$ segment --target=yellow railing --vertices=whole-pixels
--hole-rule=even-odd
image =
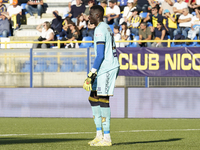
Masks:
[[[5,42],[7,41],[3,42],[0,42],[0,44],[5,44],[5,48],[7,48],[7,45],[10,44],[15,44],[30,43],[34,44],[35,43],[40,43],[38,44],[47,43],[57,44],[58,48],[60,48],[60,44],[63,43],[94,43],[94,41],[63,41],[57,40],[59,41],[40,41],[42,42],[38,41],[15,41]],[[173,40],[167,39],[169,40],[140,40],[134,41],[136,40],[120,41],[116,41],[116,43],[131,42],[165,42],[167,43],[167,47],[170,47],[171,46],[171,42],[200,42],[200,40]]]

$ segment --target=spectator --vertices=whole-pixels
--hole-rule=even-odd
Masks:
[[[196,0],[184,0],[187,4],[189,9],[189,13],[193,13],[191,12],[195,11],[195,8],[194,10],[193,5],[195,5],[195,1],[198,1]]]
[[[66,41],[76,41],[79,37],[80,33],[78,28],[75,24],[74,22],[70,22],[68,25],[69,29],[70,28],[72,36],[70,39],[66,39]],[[67,48],[73,48],[77,47],[75,43],[69,42],[71,43],[64,43],[66,49]]]
[[[87,7],[84,13],[84,18],[87,22],[89,19],[88,20],[89,15],[89,12],[91,7],[95,5],[95,1],[93,0],[89,0],[88,2],[88,6],[90,7]]]
[[[76,0],[72,0],[68,3],[69,13],[71,10],[71,6],[76,5]]]
[[[119,24],[122,24],[123,22],[127,22],[129,17],[132,15],[131,11],[134,7],[133,6],[133,0],[129,0],[127,1],[127,5],[128,6],[124,7],[123,13],[123,17],[120,19]]]
[[[10,32],[10,24],[6,16],[5,16],[7,12],[6,6],[4,5],[2,0],[0,0],[0,35],[3,37],[8,37],[8,36]]]
[[[130,40],[130,31],[127,26],[127,23],[125,22],[124,21],[121,25],[122,29],[120,33],[121,35],[121,39],[124,41]],[[128,43],[130,42],[122,42],[124,43],[120,43],[120,47],[124,47],[130,44]]]
[[[161,7],[159,11],[159,14],[163,14],[161,15],[164,16],[164,10],[167,10],[165,9],[169,10],[170,14],[174,14],[173,7],[173,6],[175,2],[174,0],[164,0],[162,4],[161,3]]]
[[[57,35],[61,32],[62,32],[62,26],[63,20],[61,16],[59,14],[57,10],[53,11],[53,13],[54,19],[52,20],[51,27],[53,30],[56,36]]]
[[[147,0],[150,6],[149,5],[148,9],[151,14],[152,9],[156,7],[158,11],[160,8],[158,1],[152,0]]]
[[[194,3],[193,1],[188,3],[189,11],[191,14],[194,10],[196,13],[197,14],[199,14],[200,6],[200,0],[194,0]],[[190,0],[190,1],[191,1],[192,0]]]
[[[142,22],[140,25],[139,32],[139,40],[151,40],[152,36],[151,30],[150,27],[147,27],[147,23],[146,22]],[[137,47],[151,47],[151,42],[145,42],[141,43],[143,42],[138,42],[137,45]]]
[[[49,22],[45,22],[43,23],[38,25],[36,28],[40,33],[41,31],[41,35],[38,39],[38,41],[53,41],[54,39],[54,33],[52,29],[50,28],[50,24]],[[37,44],[33,44],[33,48],[50,48],[50,44],[48,43],[41,43],[43,44],[35,43]]]
[[[164,21],[163,20],[162,14],[161,16],[158,12],[158,8],[157,7],[153,7],[151,11],[152,11],[152,14],[151,14],[144,19],[144,22],[148,22],[146,21],[151,20],[153,27],[157,27],[157,23],[160,22]]]
[[[114,25],[117,26],[119,25],[119,21],[120,9],[116,4],[115,6],[115,1],[114,0],[110,0],[109,2],[109,6],[106,12],[107,20],[105,21],[109,24],[113,24],[113,20],[114,21]]]
[[[165,23],[163,23],[167,31],[167,34],[170,35],[170,36],[171,41],[174,37],[173,32],[174,34],[174,30],[178,29],[177,28],[176,14],[174,13],[175,14],[171,14],[169,10],[167,8],[165,11],[164,9],[164,13],[165,17],[164,15],[164,21],[163,22]]]
[[[174,4],[173,9],[174,13],[176,13],[177,19],[178,20],[181,14],[182,15],[183,14],[183,10],[184,8],[188,8],[187,2],[186,4],[184,1],[185,0],[176,0],[178,1]]]
[[[77,18],[77,26],[80,32],[81,39],[83,38],[81,37],[86,37],[87,35],[87,31],[86,27],[87,29],[86,22],[84,19],[83,14],[80,14]]]
[[[114,26],[114,40],[116,41],[120,41],[121,40],[121,36],[119,32],[119,26]],[[116,47],[119,47],[120,43],[116,43]]]
[[[38,17],[40,20],[43,9],[43,0],[36,0],[38,1],[34,0],[28,0],[26,7],[26,9],[31,16],[30,18],[34,18],[34,17],[33,13],[37,13],[38,15]]]
[[[179,25],[179,28],[174,31],[174,36],[178,34],[182,34],[186,39],[187,37],[189,29],[190,31],[191,23],[191,17],[192,19],[193,15],[189,14],[189,12],[188,8],[184,8],[183,10],[183,14],[179,17],[178,21]]]
[[[88,30],[87,31],[87,36],[93,37],[91,38],[94,39],[94,33],[95,25],[94,24],[90,24],[90,22],[88,20],[87,26]]]
[[[9,19],[7,20],[11,20],[13,27],[15,30],[19,29],[21,24],[20,19],[22,14],[22,10],[20,6],[18,5],[16,4],[18,4],[18,0],[13,0],[12,5],[8,7],[7,13],[2,13]]]
[[[168,38],[167,37],[166,30],[163,25],[162,22],[158,22],[157,25],[156,29],[155,27],[154,30],[154,35],[155,39],[153,40],[167,40]],[[155,42],[150,46],[155,47],[166,47],[167,46],[167,42]]]
[[[65,37],[68,39],[72,38],[72,34],[70,28],[67,26],[70,24],[72,24],[72,21],[70,17],[66,17],[64,20],[64,24],[62,32],[59,33],[59,35],[61,39],[64,38],[63,40],[65,40]]]
[[[141,18],[138,14],[138,12],[137,8],[134,9],[130,12],[132,12],[132,16],[128,19],[128,25],[131,31],[131,33],[135,35],[136,36],[140,35],[139,34],[139,26],[141,22]]]
[[[72,20],[76,25],[77,21],[77,16],[83,13],[84,13],[86,8],[84,4],[81,3],[81,0],[76,0],[76,5],[71,6],[71,10],[69,14],[69,17],[72,17]]]
[[[197,15],[193,17],[191,23],[191,28],[188,33],[188,39],[193,40],[198,33],[199,38],[200,36],[200,20],[199,15]],[[191,43],[186,42],[187,45]]]
[[[102,0],[100,4],[104,9],[104,18],[103,19],[105,23],[106,21],[106,12],[108,7],[107,6],[107,0]]]
[[[131,1],[129,0],[117,0],[117,5],[119,6],[120,10],[121,13],[127,5],[128,1]],[[133,1],[134,0],[132,0],[132,1]]]

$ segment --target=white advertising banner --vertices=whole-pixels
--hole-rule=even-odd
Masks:
[[[88,97],[90,93],[86,91],[81,88],[0,88],[0,117],[92,117],[92,113],[89,101],[88,102]],[[111,113],[111,117],[124,118],[124,88],[115,88],[114,96],[110,98]]]
[[[131,118],[200,118],[200,88],[129,88],[128,91],[128,117]]]

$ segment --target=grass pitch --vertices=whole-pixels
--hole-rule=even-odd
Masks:
[[[93,119],[69,118],[0,118],[0,150],[61,150],[85,150],[102,149],[101,147],[90,147],[87,143],[94,138],[95,134],[95,128],[94,124]],[[200,150],[200,119],[115,119],[111,118],[111,134],[113,146],[111,147],[104,147],[103,149],[124,150]]]

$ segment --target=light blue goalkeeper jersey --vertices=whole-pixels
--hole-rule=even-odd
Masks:
[[[108,24],[104,23],[105,22],[100,22],[96,28],[95,27],[94,36],[94,47],[95,55],[97,55],[97,44],[100,43],[105,43],[105,46],[104,59],[98,71],[97,70],[97,75],[100,75],[115,68],[119,67],[119,64],[116,51],[116,45],[114,40],[114,36],[112,31]]]

